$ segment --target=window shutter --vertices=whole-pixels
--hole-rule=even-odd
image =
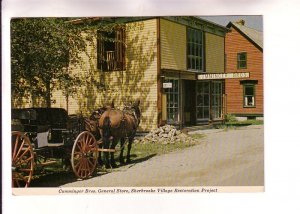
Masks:
[[[117,68],[118,70],[122,70],[124,69],[125,55],[125,50],[124,46],[125,38],[125,29],[123,28],[118,28],[116,32],[116,40],[117,40],[115,44],[116,44],[116,56]]]
[[[102,39],[102,35],[100,31],[98,31],[97,34],[97,68],[101,70],[104,70],[103,65],[103,64],[105,60],[104,54],[105,52],[104,47],[104,43]]]

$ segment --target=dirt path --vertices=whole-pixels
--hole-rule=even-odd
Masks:
[[[114,172],[92,178],[88,180],[72,182],[62,186],[67,187],[115,187],[119,186],[123,187],[160,186],[264,186],[264,153],[263,134],[264,130],[262,125],[251,126],[240,128],[236,130],[210,130],[198,131],[206,135],[201,145],[196,146],[183,150],[164,155],[154,157],[147,161],[133,165],[128,165],[114,170]]]

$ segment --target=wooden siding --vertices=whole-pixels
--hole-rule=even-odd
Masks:
[[[161,19],[160,37],[161,39],[161,68],[164,69],[185,70],[187,69],[186,60],[187,56],[186,55],[186,26],[173,22],[163,19]]]
[[[232,31],[227,34],[225,43],[226,45],[225,51],[226,51],[226,73],[237,72],[250,72],[250,77],[246,80],[259,80],[255,87],[255,92],[256,96],[255,101],[255,108],[243,108],[243,85],[239,83],[241,79],[226,79],[225,86],[227,97],[227,113],[232,114],[263,114],[263,53],[258,49],[248,40],[244,37],[237,31],[233,28],[231,28]],[[237,53],[241,52],[247,52],[247,69],[237,69]]]
[[[96,69],[96,39],[92,42],[88,44],[87,52],[81,54],[82,61],[77,65],[73,65],[71,70],[75,73],[80,73],[83,79],[86,80],[84,85],[78,89],[78,93],[74,97],[69,99],[69,114],[82,112],[87,116],[94,110],[101,106],[114,101],[116,107],[123,108],[124,102],[140,99],[140,104],[142,115],[139,131],[148,131],[157,127],[157,51],[156,18],[144,21],[136,22],[126,24],[126,49],[125,53],[126,67],[126,71],[119,71],[101,72]],[[61,92],[55,92],[53,98],[57,101],[54,106],[66,108],[65,98],[62,98]]]
[[[224,73],[224,56],[225,48],[224,37],[219,36],[208,33],[205,33],[205,51],[206,69],[205,69],[207,73]]]

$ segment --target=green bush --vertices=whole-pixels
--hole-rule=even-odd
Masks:
[[[225,122],[229,122],[229,123],[233,122],[237,122],[238,121],[234,115],[228,114],[226,115],[225,116]]]

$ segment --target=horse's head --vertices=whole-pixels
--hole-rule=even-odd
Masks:
[[[140,100],[137,100],[133,105],[133,107],[137,116],[137,117],[140,123],[141,114],[140,107],[139,108],[140,102]]]
[[[89,119],[92,120],[96,121],[100,119],[101,115],[106,111],[114,108],[114,101],[112,101],[112,103],[99,108],[92,113]]]
[[[96,133],[98,131],[97,128],[97,120],[93,120],[85,118],[84,122],[85,128],[85,130],[90,132],[92,133]]]

